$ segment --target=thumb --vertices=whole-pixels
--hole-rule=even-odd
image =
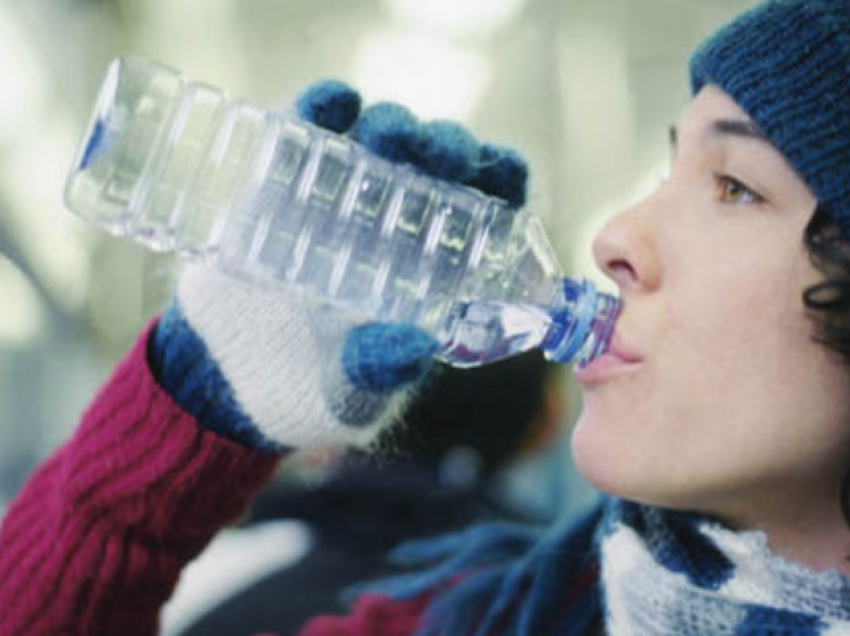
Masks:
[[[390,393],[414,383],[426,374],[438,349],[438,343],[431,335],[411,324],[384,323],[368,323],[352,328],[347,335],[342,352],[342,367],[350,383],[359,389],[381,394]]]

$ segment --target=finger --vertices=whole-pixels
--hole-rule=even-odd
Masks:
[[[491,144],[482,144],[480,151],[478,168],[475,175],[468,183],[486,194],[504,199],[512,206],[518,208],[526,203],[527,185],[529,173],[528,166],[524,158],[512,149]]]
[[[377,155],[395,163],[413,163],[415,159],[415,145],[418,138],[419,123],[415,116],[406,108],[399,104],[388,102],[380,102],[365,109],[351,132],[352,137]]]
[[[475,177],[480,151],[479,144],[472,134],[463,126],[449,121],[438,120],[422,124],[419,128],[419,134],[416,144],[415,165],[425,172],[437,178],[453,181],[468,182]]]
[[[423,377],[431,365],[438,346],[434,338],[424,331],[412,325],[406,324],[370,323],[355,327],[350,331],[343,348],[342,357],[343,367],[350,382],[357,388],[379,393],[389,393],[411,384]]]
[[[345,83],[335,80],[324,80],[310,85],[300,94],[296,101],[296,108],[298,115],[301,119],[337,133],[344,133],[352,127],[360,114],[361,100],[359,93]]]

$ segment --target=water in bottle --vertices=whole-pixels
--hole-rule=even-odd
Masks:
[[[606,350],[620,304],[614,297],[597,292],[591,282],[566,279],[539,220],[526,209],[515,211],[504,202],[469,188],[429,177],[409,166],[387,162],[350,139],[299,120],[294,114],[265,109],[230,97],[216,87],[188,80],[175,70],[146,60],[121,58],[109,68],[86,133],[66,183],[65,200],[71,210],[117,235],[128,235],[156,250],[173,250],[258,284],[283,285],[310,300],[331,303],[357,320],[412,322],[433,334],[442,345],[438,357],[455,366],[474,366],[539,346],[552,361],[586,364]]]

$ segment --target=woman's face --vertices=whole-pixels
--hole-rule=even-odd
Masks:
[[[838,484],[850,463],[850,385],[846,370],[812,338],[814,332],[801,298],[804,289],[822,278],[809,262],[802,237],[817,203],[812,194],[780,154],[758,132],[751,120],[723,91],[709,85],[695,98],[673,130],[674,159],[670,176],[652,195],[613,219],[596,238],[594,252],[598,264],[618,285],[624,304],[613,346],[613,354],[577,374],[584,391],[584,409],[573,435],[573,452],[580,470],[596,486],[615,495],[652,504],[712,513],[745,523],[827,502],[835,510]]]

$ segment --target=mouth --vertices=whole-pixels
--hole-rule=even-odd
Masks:
[[[616,377],[633,372],[642,365],[643,358],[632,351],[617,334],[615,334],[608,351],[583,367],[575,367],[574,372],[575,379],[583,386],[587,387],[602,384]]]

